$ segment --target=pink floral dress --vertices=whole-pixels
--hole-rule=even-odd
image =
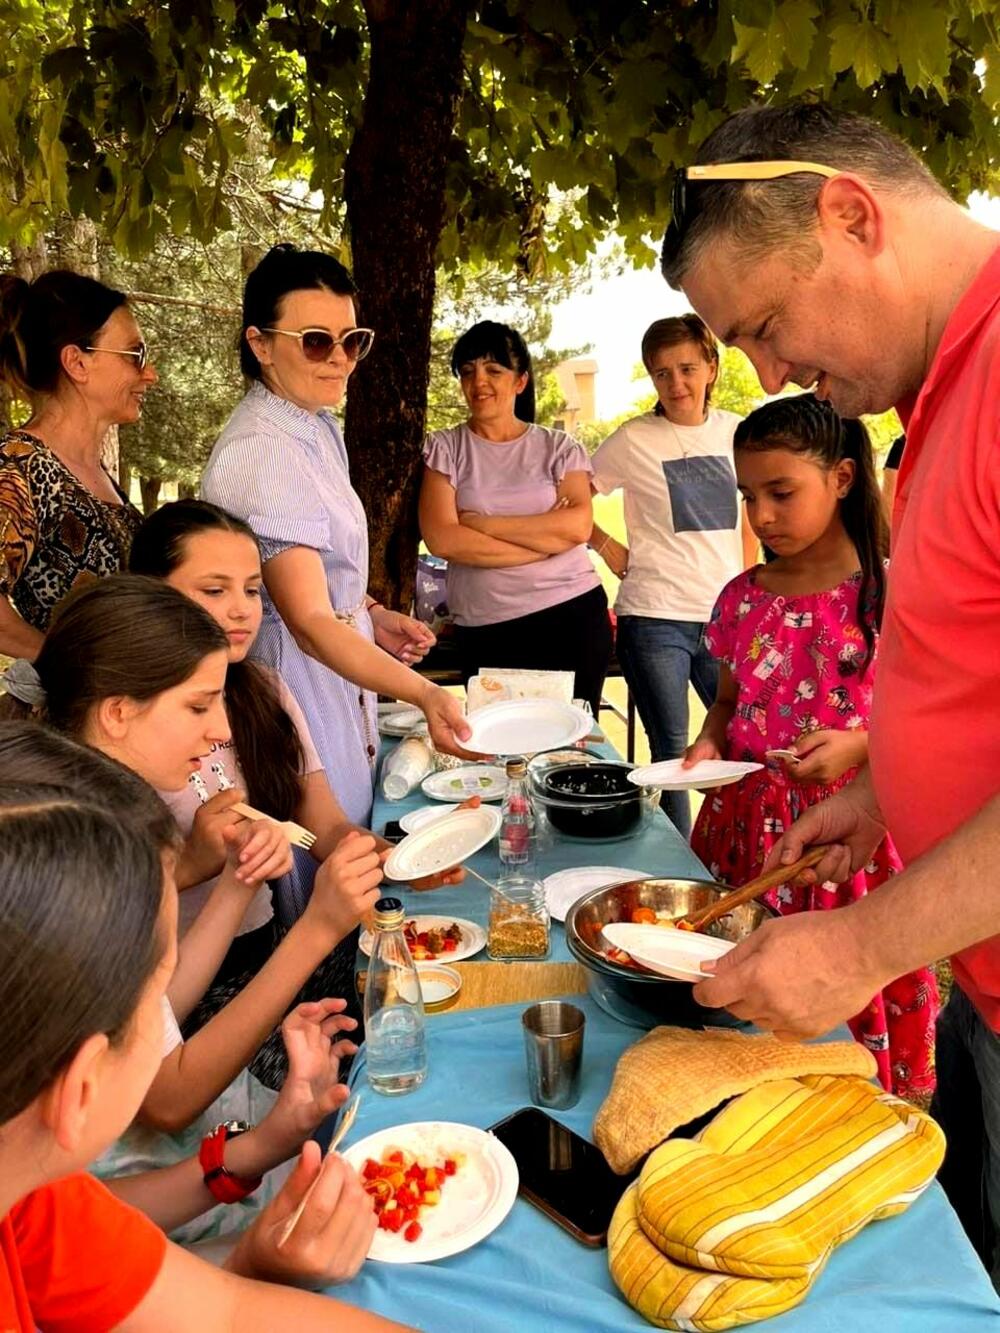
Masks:
[[[727,735],[726,759],[761,763],[765,767],[733,785],[707,792],[692,835],[692,846],[715,877],[737,888],[759,872],[768,852],[784,831],[807,809],[846,785],[857,771],[852,769],[830,784],[797,784],[780,760],[766,758],[766,750],[786,748],[805,733],[823,729],[868,729],[876,660],[866,661],[858,607],[860,572],[830,591],[785,598],[757,586],[757,570],[748,570],[729,583],[721,592],[705,635],[708,649],[731,669],[739,695]],[[925,1095],[934,1088],[933,1042],[938,996],[933,971],[922,969],[891,982],[850,1025],[853,1035],[876,1056],[883,1085],[904,1096]],[[764,897],[781,914],[842,907],[877,887],[902,867],[892,841],[886,838],[864,870],[842,885],[825,884],[808,888],[784,886]]]

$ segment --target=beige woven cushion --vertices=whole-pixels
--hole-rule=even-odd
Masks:
[[[615,1172],[625,1174],[676,1129],[705,1114],[724,1101],[765,1082],[811,1074],[852,1075],[870,1079],[877,1073],[874,1057],[856,1042],[786,1043],[770,1035],[748,1035],[729,1029],[694,1030],[659,1026],[626,1051],[619,1060],[612,1087],[594,1122],[593,1137]]]

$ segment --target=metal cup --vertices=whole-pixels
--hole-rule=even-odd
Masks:
[[[529,1091],[531,1100],[537,1106],[566,1110],[576,1104],[580,1095],[580,1075],[585,1019],[583,1012],[574,1005],[559,1000],[545,1000],[531,1006],[522,1014],[527,1061]]]

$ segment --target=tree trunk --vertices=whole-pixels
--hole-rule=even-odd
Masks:
[[[162,482],[162,477],[140,477],[140,488],[143,514],[148,516],[156,509]]]
[[[49,265],[46,238],[44,233],[40,233],[27,245],[12,242],[9,246],[13,271],[28,282],[34,281]]]
[[[346,161],[344,188],[354,277],[359,287],[359,322],[376,330],[373,352],[351,377],[346,416],[346,435],[354,482],[367,511],[371,550],[370,592],[387,605],[407,609],[412,600],[418,542],[416,495],[425,422],[437,247],[445,214],[445,176],[460,87],[461,55],[470,0],[364,0],[370,39],[370,70],[361,123]]]

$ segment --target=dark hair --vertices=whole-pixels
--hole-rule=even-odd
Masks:
[[[487,320],[475,324],[460,337],[453,348],[451,359],[452,374],[458,377],[462,366],[479,359],[487,359],[514,371],[519,375],[527,373],[527,385],[515,398],[514,411],[517,418],[528,423],[535,421],[535,388],[531,357],[523,338],[516,330],[504,324]]]
[[[4,1072],[0,1094],[0,1126],[19,1114],[51,1083],[88,1037],[103,1032],[115,1043],[126,1035],[146,984],[163,955],[164,944],[157,926],[163,891],[163,871],[158,847],[126,818],[110,812],[85,781],[78,790],[19,781],[5,763],[0,781],[0,1013],[0,1058]]]
[[[177,846],[180,836],[175,817],[153,788],[133,770],[90,746],[83,745],[39,722],[23,720],[0,722],[0,771],[5,782],[35,785],[49,785],[79,793],[84,792],[93,803],[101,805],[134,828],[160,851]]]
[[[878,189],[907,194],[947,194],[913,150],[875,121],[825,104],[800,100],[780,105],[748,107],[730,117],[704,141],[694,157],[697,164],[771,160],[804,160],[856,173]],[[751,263],[781,247],[798,256],[804,268],[815,267],[820,257],[816,238],[816,199],[825,179],[821,175],[803,172],[772,180],[688,182],[684,222],[679,235],[672,225],[666,233],[661,256],[662,273],[671,286],[678,288],[704,248],[715,237],[725,233],[738,245],[741,259]]]
[[[779,398],[758,408],[739,423],[734,434],[734,448],[757,452],[781,448],[810,457],[829,470],[847,458],[855,463],[855,477],[839,507],[844,527],[858,553],[862,577],[859,592],[859,612],[866,649],[866,660],[871,658],[884,607],[886,582],[884,560],[888,552],[888,534],[869,435],[861,420],[841,418],[828,403],[818,400],[812,393]]]
[[[236,753],[246,781],[250,802],[280,821],[292,817],[301,799],[302,743],[294,723],[281,702],[273,677],[255,662],[246,660],[228,665],[226,681],[226,705]],[[165,505],[144,520],[133,541],[130,557],[130,571],[164,580],[184,562],[186,540],[202,532],[223,531],[243,535],[257,545],[255,534],[247,524],[207,501],[188,499]]]
[[[661,319],[651,324],[643,336],[641,347],[642,360],[647,372],[651,372],[651,362],[654,355],[661,350],[690,342],[697,346],[704,360],[718,371],[720,356],[718,345],[709,328],[697,314],[691,312],[681,316]],[[707,385],[705,397],[706,408],[710,401],[714,382]],[[662,403],[658,400],[654,409],[656,415],[665,415]]]
[[[71,594],[58,605],[34,665],[46,694],[45,719],[59,730],[77,738],[83,734],[89,711],[103,700],[118,695],[144,702],[185,682],[209,654],[229,649],[226,634],[204,609],[169,586],[154,579],[118,573]]]
[[[239,343],[240,364],[242,372],[248,379],[261,381],[263,377],[261,366],[247,339],[247,330],[251,327],[262,329],[275,325],[280,316],[283,299],[296,290],[326,290],[334,294],[356,298],[357,289],[348,270],[334,257],[319,251],[297,249],[293,244],[283,243],[271,248],[249,275],[244,286],[242,321]]]
[[[0,275],[0,381],[11,391],[31,400],[55,390],[62,372],[61,353],[66,346],[85,347],[92,344],[113,312],[127,303],[127,295],[96,280],[68,270],[50,270],[29,283],[11,272]]]

